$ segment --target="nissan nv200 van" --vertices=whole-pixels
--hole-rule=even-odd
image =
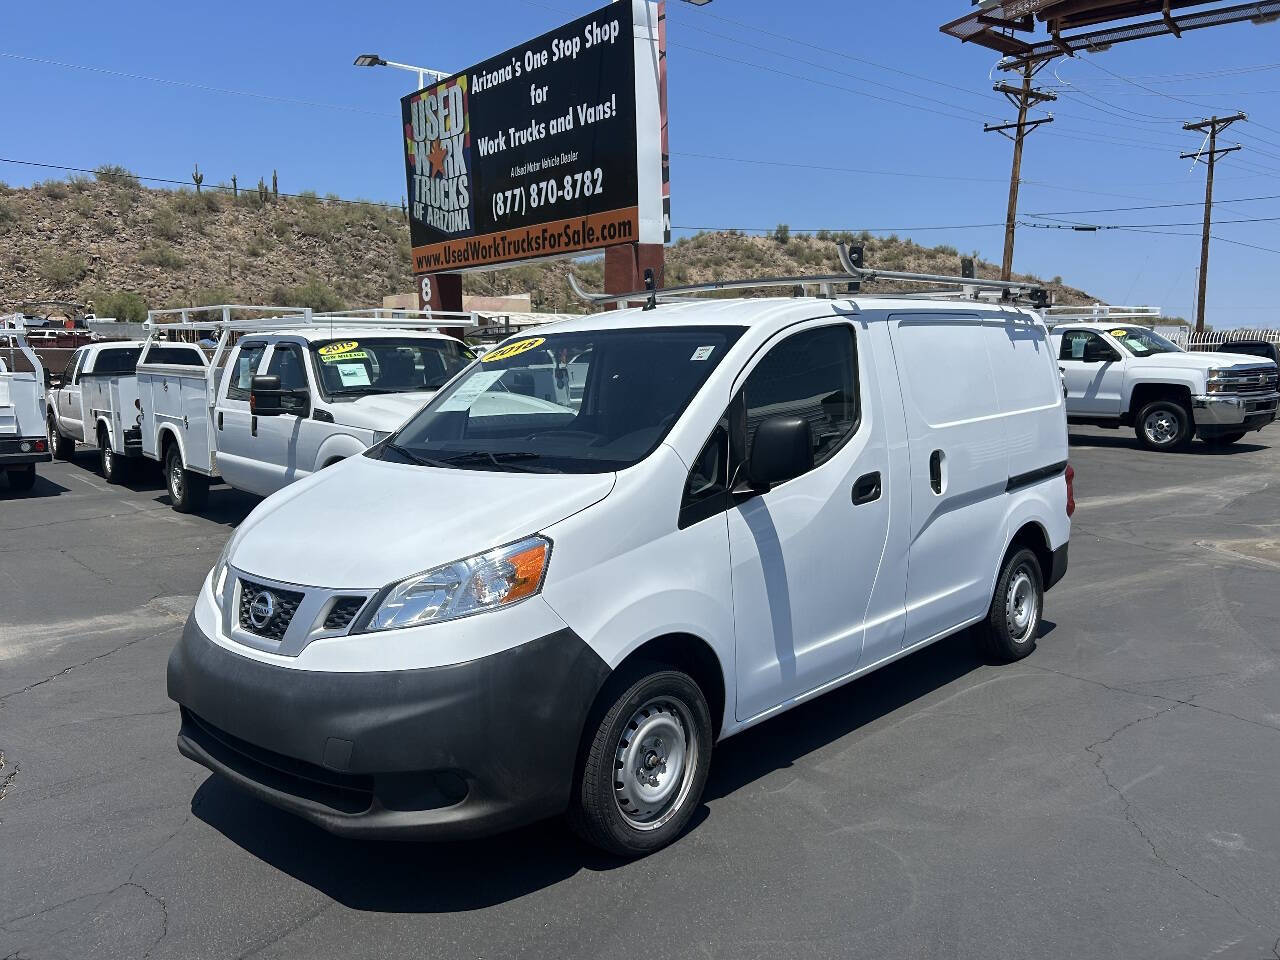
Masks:
[[[587,840],[624,857],[652,852],[678,836],[699,804],[715,743],[971,625],[994,658],[1015,661],[1035,648],[1046,591],[1064,576],[1073,503],[1058,360],[1038,315],[1013,306],[970,301],[856,297],[708,300],[581,316],[512,339],[470,364],[388,440],[267,497],[238,528],[204,584],[168,667],[168,694],[181,705],[180,752],[254,795],[343,836],[409,838],[475,837],[563,812]]]

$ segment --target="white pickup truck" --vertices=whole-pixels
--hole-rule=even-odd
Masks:
[[[145,362],[137,368],[142,411],[141,448],[144,455],[162,463],[172,506],[181,513],[200,509],[206,501],[210,479],[217,476],[233,487],[262,497],[308,475],[365,450],[394,431],[444,384],[475,358],[465,343],[415,324],[347,317],[312,317],[308,315],[253,321],[228,320],[217,324],[155,324],[152,333],[178,327],[219,331],[220,337],[211,364],[197,368]]]
[[[48,439],[52,454],[58,459],[70,460],[77,442],[98,450],[102,475],[110,484],[123,481],[131,462],[142,456],[140,398],[136,369],[147,341],[111,341],[82,346],[72,354],[62,374],[55,378],[48,398],[46,421]],[[163,348],[185,363],[204,363],[204,357],[197,346],[185,344],[160,344]]]
[[[49,461],[51,457],[43,430],[45,399],[44,370],[37,356],[27,343],[21,329],[9,331],[0,328],[0,471],[6,474],[9,485],[14,491],[27,491],[33,487],[36,477],[36,463]],[[30,371],[18,371],[18,355],[22,355],[31,367]]]
[[[1146,327],[1131,323],[1070,321],[1054,325],[1051,339],[1064,380],[1068,421],[1114,428],[1132,426],[1141,445],[1153,450],[1175,450],[1186,446],[1194,435],[1215,446],[1233,443],[1274,421],[1277,411],[1277,366],[1273,362],[1235,354],[1186,351]]]

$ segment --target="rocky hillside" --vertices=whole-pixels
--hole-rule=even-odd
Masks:
[[[379,305],[384,295],[412,291],[408,232],[400,209],[314,196],[284,197],[265,189],[152,190],[120,168],[103,168],[96,177],[78,177],[17,189],[0,185],[0,313],[6,301],[52,299],[91,302],[97,314],[136,319],[149,307],[225,302],[309,305],[319,309]],[[668,252],[667,285],[733,277],[837,271],[834,236],[790,236],[781,228],[769,237],[710,232],[677,241]],[[467,276],[466,292],[479,294],[532,293],[535,309],[546,311],[581,310],[564,281],[571,264],[561,261]],[[862,237],[869,267],[953,274],[960,271],[960,253],[952,247],[921,247],[907,239]],[[574,268],[588,286],[600,288],[603,268],[598,258],[577,263]],[[1059,302],[1090,302],[1094,298],[1053,278]],[[998,267],[979,260],[979,276],[997,276]]]

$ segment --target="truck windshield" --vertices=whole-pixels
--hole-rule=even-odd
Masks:
[[[488,353],[404,425],[376,454],[384,459],[436,467],[543,472],[592,473],[610,472],[634,465],[654,450],[741,334],[742,327],[656,327],[531,336],[509,342]]]
[[[1106,331],[1131,354],[1140,357],[1154,354],[1184,352],[1177,345],[1148,329],[1140,327],[1116,327]]]
[[[400,393],[438,389],[474,359],[474,354],[462,344],[454,340],[405,337],[399,338],[370,338],[318,341],[311,345],[322,391],[327,398],[365,395],[373,393]]]

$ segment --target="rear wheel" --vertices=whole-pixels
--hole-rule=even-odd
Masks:
[[[104,479],[111,484],[118,484],[123,482],[127,469],[127,461],[116,454],[112,448],[110,438],[106,429],[99,429],[98,439],[100,458],[100,471]]]
[[[1203,438],[1205,443],[1211,446],[1225,446],[1233,444],[1244,438],[1247,432],[1241,431],[1239,432],[1234,432]]]
[[[208,478],[185,469],[180,449],[175,441],[167,449],[164,468],[167,487],[173,509],[178,512],[186,513],[201,510],[207,501],[208,489]]]
[[[986,622],[980,627],[982,644],[988,654],[1001,661],[1010,662],[1023,658],[1035,649],[1043,606],[1043,582],[1039,563],[1034,553],[1026,548],[1018,548],[1007,558],[1001,569]]]
[[[51,413],[47,421],[47,432],[50,451],[54,458],[60,460],[71,460],[74,454],[75,442],[69,438],[63,437],[58,430],[55,419]]]
[[[7,471],[7,479],[12,490],[23,492],[31,490],[34,485],[36,477],[36,468],[34,464],[29,464],[24,466],[11,468]]]
[[[1158,451],[1170,451],[1184,448],[1191,438],[1191,418],[1186,408],[1174,400],[1160,399],[1144,405],[1138,413],[1135,426],[1139,442],[1148,449]]]
[[[707,700],[693,678],[681,671],[653,663],[639,664],[624,674],[614,676],[601,695],[607,709],[589,729],[570,810],[570,823],[578,834],[592,844],[623,857],[638,857],[655,851],[675,840],[686,826],[699,801],[706,782],[712,747],[712,724]]]

